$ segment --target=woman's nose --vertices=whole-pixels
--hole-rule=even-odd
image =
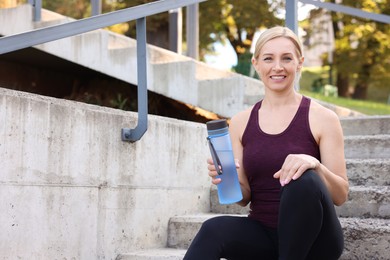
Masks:
[[[283,66],[281,66],[280,62],[276,61],[273,67],[273,70],[280,71],[278,70],[283,70]]]

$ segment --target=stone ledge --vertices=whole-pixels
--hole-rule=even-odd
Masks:
[[[161,248],[156,248],[158,249],[151,249],[141,250],[123,254],[118,255],[115,260],[154,260],[152,259],[159,260],[182,260],[185,253],[187,251],[183,249]]]

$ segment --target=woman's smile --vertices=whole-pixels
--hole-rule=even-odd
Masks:
[[[272,79],[278,81],[284,80],[286,77],[285,75],[273,75],[269,77]]]

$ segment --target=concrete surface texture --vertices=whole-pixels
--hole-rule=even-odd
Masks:
[[[0,89],[0,175],[0,226],[2,231],[0,235],[0,254],[2,259],[113,259],[120,253],[142,248],[166,246],[167,224],[171,216],[194,213],[200,210],[205,211],[209,210],[209,180],[204,166],[208,151],[205,125],[154,116],[149,116],[149,130],[142,140],[135,143],[121,142],[121,127],[134,127],[137,118],[134,113],[100,107],[69,101],[61,100],[4,89]]]

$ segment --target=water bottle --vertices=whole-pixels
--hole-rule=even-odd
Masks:
[[[220,204],[230,204],[238,202],[242,200],[242,194],[240,186],[232,148],[232,146],[227,123],[225,119],[213,120],[206,123],[208,133],[208,137],[207,137],[211,155],[218,174],[217,178],[222,180],[217,186],[219,200]]]

